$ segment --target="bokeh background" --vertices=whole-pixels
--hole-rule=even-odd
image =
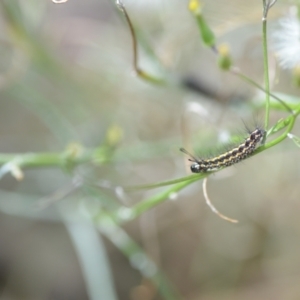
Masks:
[[[0,158],[2,165],[0,187],[0,299],[62,299],[141,300],[164,299],[213,300],[223,299],[300,299],[300,285],[299,150],[292,141],[288,140],[236,166],[209,177],[208,190],[213,203],[223,213],[240,221],[235,225],[218,218],[205,204],[201,181],[197,181],[137,218],[118,225],[112,223],[106,215],[117,211],[126,220],[127,208],[167,188],[126,191],[122,187],[161,182],[189,175],[188,163],[178,148],[188,145],[203,154],[225,143],[231,135],[245,131],[243,121],[253,127],[263,119],[263,110],[259,108],[263,95],[240,79],[218,69],[215,54],[201,43],[196,22],[187,7],[188,1],[171,0],[149,1],[123,0],[138,35],[140,68],[159,78],[168,78],[168,84],[157,85],[135,76],[132,67],[132,44],[127,24],[112,0],[70,0],[64,4],[55,4],[49,0],[2,0],[0,6],[0,125]],[[216,35],[218,44],[228,43],[235,66],[263,85],[263,67],[261,37],[261,21],[262,1],[204,1],[203,14]],[[15,163],[26,154],[52,153],[63,158],[68,152],[75,153],[90,149],[101,152],[99,160],[91,159],[72,167],[59,163],[47,165],[47,159],[33,167],[24,169],[24,179],[19,181],[9,172],[5,172],[10,161],[5,154],[11,154]],[[280,70],[270,48],[270,73],[272,90],[298,97],[300,92],[292,83],[290,70]],[[294,3],[290,1],[279,1],[270,12],[270,39],[276,32],[276,21],[287,14]],[[274,111],[271,115],[272,124],[288,114]],[[107,154],[106,144],[113,143]],[[293,133],[300,132],[297,123]]]

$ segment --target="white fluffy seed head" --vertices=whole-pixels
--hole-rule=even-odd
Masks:
[[[290,12],[287,16],[279,20],[277,27],[274,30],[272,36],[272,47],[278,59],[279,65],[284,69],[293,69],[298,66],[300,66],[300,21],[298,17],[298,12],[296,7],[293,7]]]

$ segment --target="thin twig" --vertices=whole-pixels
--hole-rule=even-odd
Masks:
[[[245,81],[251,84],[266,94],[267,94],[276,100],[280,103],[286,108],[286,110],[292,114],[294,113],[293,109],[289,107],[289,105],[285,103],[285,101],[281,99],[277,96],[269,91],[266,91],[265,89],[252,79],[240,72],[240,70],[236,67],[231,67],[230,70],[231,73],[238,76]]]
[[[218,215],[221,218],[232,223],[238,223],[238,220],[230,218],[224,215],[217,210],[213,205],[208,196],[207,189],[207,179],[209,178],[205,177],[203,181],[203,193],[206,203],[214,213]]]
[[[65,198],[75,192],[82,186],[83,182],[81,178],[77,177],[75,177],[70,184],[59,189],[49,196],[44,197],[39,200],[35,205],[36,210],[43,210],[47,208],[57,202]]]
[[[137,40],[135,32],[132,24],[128,14],[122,1],[120,0],[116,0],[116,4],[120,10],[121,10],[125,17],[127,23],[129,27],[131,36],[132,38],[133,58],[133,66],[136,73],[139,74],[141,71],[138,66],[138,55],[137,44]]]

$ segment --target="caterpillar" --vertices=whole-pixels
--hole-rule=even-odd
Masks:
[[[265,129],[257,128],[248,134],[250,135],[245,139],[245,141],[234,148],[220,155],[207,159],[198,159],[192,155],[184,148],[180,148],[180,151],[190,156],[189,161],[194,162],[190,168],[192,173],[202,173],[214,171],[226,167],[230,166],[239,162],[249,157],[262,142],[266,133]]]

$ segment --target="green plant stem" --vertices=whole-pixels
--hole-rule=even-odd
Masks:
[[[268,58],[267,37],[267,16],[270,8],[275,4],[277,0],[263,0],[263,8],[262,29],[262,35],[263,51],[264,71],[265,91],[266,91],[265,122],[265,128],[267,131],[269,123],[270,105],[270,92],[269,75]]]
[[[280,135],[280,136],[273,140],[263,146],[259,148],[256,154],[274,146],[281,142],[287,137],[288,133],[290,133],[294,126],[296,119],[296,118],[300,113],[300,109],[298,109],[295,113],[295,114],[291,116],[286,119],[287,127],[283,134]]]
[[[246,82],[254,86],[258,89],[262,91],[267,95],[270,96],[275,99],[291,113],[293,113],[293,111],[291,107],[285,103],[285,101],[280,98],[269,91],[266,91],[265,89],[252,79],[239,71],[237,68],[233,67],[230,68],[231,73],[239,77]]]
[[[59,153],[29,153],[27,154],[0,154],[0,164],[2,165],[6,163],[13,162],[14,162],[21,167],[43,167],[60,166],[62,163],[61,154]]]
[[[128,235],[126,231],[116,224],[114,223],[107,224],[105,221],[105,218],[99,218],[95,221],[98,225],[99,231],[104,235],[114,244],[116,248],[120,250],[129,260],[137,270],[141,273],[144,278],[150,279],[162,297],[159,299],[172,300],[179,300],[183,299],[177,290],[177,288],[169,281],[167,276],[159,268],[155,263],[139,245]]]
[[[82,274],[84,278],[87,292],[90,300],[95,300],[101,299],[118,300],[111,269],[107,255],[104,243],[95,226],[89,222],[74,222],[72,219],[62,212],[61,214],[77,255],[78,261],[81,267]]]
[[[179,183],[185,181],[189,181],[195,179],[201,179],[205,177],[206,177],[207,174],[211,174],[209,173],[205,174],[200,174],[206,176],[195,175],[195,174],[179,178],[172,180],[160,182],[152,184],[148,184],[135,186],[128,186],[124,187],[124,190],[128,192],[133,191],[148,189],[152,189],[165,186],[174,184]]]
[[[0,165],[11,162],[17,165],[22,168],[39,167],[60,167],[64,166],[65,162],[67,161],[67,157],[65,156],[63,151],[63,153],[37,153],[15,154],[0,154]],[[91,160],[91,153],[87,152],[82,155],[72,158],[72,162],[75,164],[80,164]]]
[[[194,178],[190,180],[186,180],[181,182],[162,192],[148,198],[141,202],[140,202],[131,208],[131,213],[134,218],[138,217],[139,216],[146,211],[154,207],[165,200],[170,198],[174,195],[176,198],[176,195],[180,190],[194,182],[199,180],[200,179],[209,175],[210,174],[200,174],[203,176],[194,176]]]
[[[263,46],[263,52],[264,72],[264,78],[266,95],[265,112],[265,128],[267,131],[269,124],[270,104],[270,93],[269,76],[268,57],[267,38],[267,11],[263,16],[262,22],[262,26]]]

